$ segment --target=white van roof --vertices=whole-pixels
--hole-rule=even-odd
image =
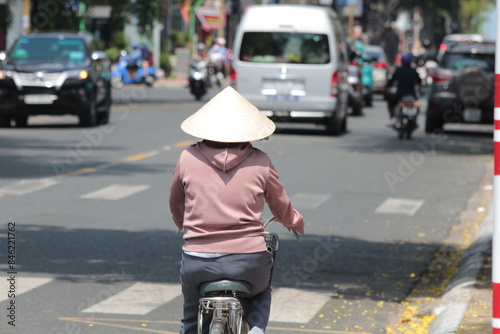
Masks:
[[[331,16],[336,17],[335,12],[329,8],[311,5],[300,5],[274,4],[272,5],[253,5],[247,9],[240,23],[241,26],[244,26],[246,31],[294,31],[309,32],[313,33],[318,32],[323,32],[331,26]]]

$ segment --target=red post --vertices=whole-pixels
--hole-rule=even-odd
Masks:
[[[493,207],[494,221],[493,229],[492,272],[492,289],[493,293],[492,320],[492,334],[500,334],[500,22],[499,18],[500,12],[500,0],[496,0],[496,11],[497,23],[495,66],[495,94],[494,117],[494,178]]]

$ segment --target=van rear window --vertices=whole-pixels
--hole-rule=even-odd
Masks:
[[[327,34],[296,33],[266,32],[246,32],[243,36],[239,56],[239,60],[246,62],[263,63],[287,63],[310,64],[326,64],[330,62],[330,52]]]

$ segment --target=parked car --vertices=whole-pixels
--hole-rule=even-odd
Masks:
[[[440,45],[438,54],[437,59],[439,60],[446,51],[451,48],[459,44],[466,42],[483,42],[484,40],[482,35],[478,34],[449,34],[445,35]]]
[[[91,35],[74,33],[41,33],[21,36],[14,43],[9,52],[0,54],[0,127],[9,127],[13,119],[16,126],[27,126],[29,115],[62,115],[69,114],[78,116],[80,126],[94,126],[109,122],[111,102],[110,63],[105,53],[97,51],[95,41]]]
[[[381,46],[375,45],[366,45],[365,48],[365,53],[366,61],[372,64],[373,68],[372,72],[373,84],[373,93],[383,95],[386,99],[386,86],[388,81],[388,77],[390,73],[390,68],[385,51]]]
[[[432,84],[428,89],[427,100],[427,113],[425,131],[430,133],[443,128],[444,124],[461,122],[493,124],[494,111],[495,44],[486,42],[480,43],[471,42],[458,44],[447,49],[438,62],[438,67],[431,72]]]

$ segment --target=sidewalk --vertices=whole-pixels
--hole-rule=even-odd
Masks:
[[[167,77],[159,78],[155,84],[156,87],[187,87],[188,83],[188,79],[186,74],[181,74],[174,77]]]
[[[457,333],[460,334],[492,334],[492,328],[491,324],[492,314],[492,300],[491,277],[491,271],[492,267],[491,258],[491,253],[486,255],[486,257],[477,279],[476,283],[474,287],[473,294],[470,304],[460,329]]]

